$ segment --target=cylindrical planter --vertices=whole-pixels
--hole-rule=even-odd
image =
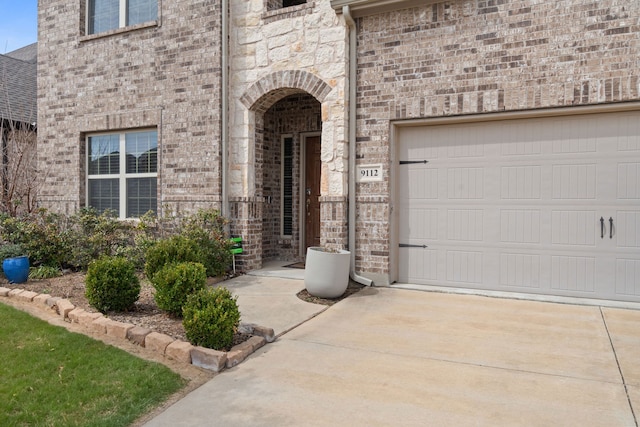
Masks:
[[[4,273],[6,277],[10,283],[22,283],[27,281],[29,273],[29,266],[30,268],[29,260],[27,256],[22,256],[18,257],[7,258],[3,261],[2,266]]]
[[[309,247],[307,250],[304,279],[306,289],[313,296],[324,298],[336,298],[342,295],[346,291],[349,282],[350,252],[345,250],[332,251],[321,247]]]

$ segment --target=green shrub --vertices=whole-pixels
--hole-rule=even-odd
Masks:
[[[230,252],[230,242],[224,231],[224,228],[228,221],[220,215],[219,210],[209,209],[202,209],[194,214],[183,218],[181,223],[180,234],[192,240],[196,241],[202,255],[201,263],[205,266],[208,276],[215,277],[225,273],[232,261],[232,256]]]
[[[28,254],[32,265],[46,265],[60,267],[68,256],[70,249],[64,225],[65,220],[62,216],[49,212],[45,209],[39,209],[34,212],[25,216],[5,218],[0,227],[0,235],[4,241],[9,243],[20,244]]]
[[[131,222],[119,220],[115,212],[108,210],[100,214],[93,207],[85,207],[69,218],[68,238],[70,249],[65,263],[77,269],[86,269],[91,261],[103,255],[114,256],[122,255],[130,259],[128,249],[134,247],[135,225]]]
[[[146,254],[145,275],[152,281],[155,274],[167,265],[174,263],[185,262],[199,262],[204,265],[201,261],[204,259],[204,253],[199,247],[197,242],[180,235],[176,235],[168,238],[159,240],[149,247]]]
[[[135,273],[135,267],[133,263],[125,258],[104,256],[96,260],[92,261],[89,265],[86,277],[86,290],[85,294],[90,304],[101,312],[105,313],[108,311],[123,311],[128,309],[139,299],[140,287],[139,280]]]
[[[240,313],[236,302],[237,298],[232,296],[229,290],[223,287],[213,289],[207,288],[189,296],[183,308],[183,324],[187,338],[192,344],[218,350],[228,349],[233,344],[233,337],[240,321]]]
[[[166,311],[175,316],[180,317],[182,314],[182,308],[186,301],[188,296],[201,289],[206,286],[206,271],[203,265],[199,263],[189,262],[180,262],[182,263],[169,264],[158,271],[153,277],[152,283],[155,289],[154,298],[159,308]]]
[[[21,245],[17,244],[12,244],[4,244],[0,245],[0,261],[1,263],[4,259],[22,256],[26,255],[26,252]]]

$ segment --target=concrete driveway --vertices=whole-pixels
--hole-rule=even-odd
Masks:
[[[224,372],[171,407],[150,422],[149,426],[372,426],[637,426],[640,409],[640,311],[526,301],[382,288],[369,288],[344,300],[265,347],[236,368]]]

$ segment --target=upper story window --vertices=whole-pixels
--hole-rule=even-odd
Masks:
[[[158,18],[158,0],[88,0],[88,34],[94,34],[115,29],[155,20]]]
[[[297,5],[304,4],[306,3],[306,0],[282,0],[282,7],[284,8]]]
[[[308,0],[266,0],[266,11],[272,11],[290,7],[293,6],[306,4]]]

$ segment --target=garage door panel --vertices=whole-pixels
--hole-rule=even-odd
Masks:
[[[500,284],[505,287],[521,291],[540,289],[541,285],[541,256],[536,254],[502,252],[500,255]]]
[[[621,295],[640,296],[640,259],[632,259],[618,258],[616,261],[616,293]]]
[[[596,198],[596,164],[592,163],[586,164],[555,164],[552,169],[553,179],[553,199],[560,199],[564,200],[573,199],[587,199],[592,200]]]
[[[617,167],[617,197],[621,199],[633,199],[635,200],[640,199],[640,163],[620,163]]]
[[[557,290],[578,292],[583,294],[587,293],[594,298],[596,269],[596,261],[595,257],[574,256],[562,255],[553,255],[551,258],[551,288]]]
[[[500,225],[501,229],[500,240],[501,243],[540,243],[540,210],[532,209],[500,209]]]
[[[399,128],[399,155],[402,160],[428,160],[427,164],[399,166],[398,173],[399,242],[428,246],[427,250],[399,250],[407,256],[400,262],[399,280],[403,282],[584,297],[640,301],[640,112],[554,118],[533,119],[415,128]],[[610,239],[609,217],[615,222]],[[604,236],[601,236],[601,216],[605,222]]]
[[[564,245],[595,246],[596,232],[598,225],[598,221],[596,218],[596,212],[592,210],[553,210],[551,223],[552,237],[552,244],[557,245]]]

